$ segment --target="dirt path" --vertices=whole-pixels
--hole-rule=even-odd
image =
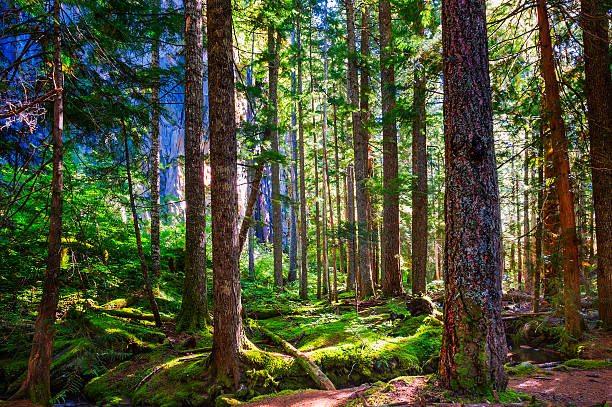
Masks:
[[[592,370],[561,372],[550,372],[551,376],[545,375],[535,375],[530,377],[514,378],[510,380],[509,387],[522,392],[535,396],[536,398],[550,401],[555,404],[585,406],[603,405],[599,403],[607,401],[609,405],[612,401],[612,369],[596,369]]]
[[[362,386],[358,387],[332,391],[321,391],[317,390],[300,392],[278,397],[265,399],[255,402],[246,404],[243,406],[254,407],[338,407],[347,403],[357,397],[357,393],[369,387]]]

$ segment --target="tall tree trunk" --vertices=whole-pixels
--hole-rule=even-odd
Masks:
[[[543,163],[538,164],[537,219],[536,233],[535,240],[535,254],[536,262],[534,271],[533,312],[539,312],[540,304],[541,278],[541,272],[543,268],[543,226],[544,184],[544,174]],[[539,157],[543,157],[544,127],[543,123],[540,123],[538,146],[539,150]]]
[[[152,289],[152,284],[149,275],[141,238],[138,216],[136,209],[130,163],[130,159],[128,141],[128,137],[123,120],[122,123],[122,130],[124,137],[124,143],[127,177],[130,206],[134,228],[138,253],[142,272],[145,284],[145,289],[154,318],[156,327],[161,327],[162,323],[159,312]]]
[[[53,21],[52,56],[52,86],[56,93],[53,105],[53,121],[52,136],[53,152],[52,159],[53,165],[51,190],[51,202],[49,218],[48,249],[42,296],[35,325],[31,351],[28,362],[26,377],[19,390],[12,398],[19,398],[24,397],[30,400],[35,404],[50,406],[51,395],[50,388],[50,370],[52,359],[54,335],[54,326],[59,296],[59,287],[58,280],[61,263],[61,246],[63,191],[63,110],[63,75],[61,58],[62,50],[60,21],[62,6],[60,0],[54,0],[52,4]]]
[[[333,111],[334,135],[335,172],[336,208],[337,219],[338,219],[336,231],[337,239],[337,250],[339,253],[339,264],[338,268],[340,272],[345,273],[345,256],[344,243],[340,232],[342,220],[341,214],[340,193],[340,171],[337,129],[337,119],[336,104],[333,104]],[[337,301],[337,276],[334,276],[334,282],[335,286],[334,293]]]
[[[521,240],[522,242],[521,233],[520,202],[519,176],[518,173],[514,171],[514,163],[512,166],[512,170],[514,181],[514,190],[513,199],[516,210],[516,221],[515,226],[516,240],[517,268],[517,279],[518,289],[522,291],[523,285],[523,268],[522,247]]]
[[[403,290],[403,284],[399,264],[400,253],[399,236],[399,191],[398,166],[397,128],[395,114],[395,73],[393,64],[390,59],[392,55],[391,32],[391,9],[389,0],[380,0],[379,4],[381,82],[381,91],[383,123],[383,186],[384,190],[383,201],[383,233],[380,237],[382,241],[382,274],[381,279],[383,295],[391,296],[401,294]]]
[[[280,189],[280,165],[277,160],[271,163],[272,187],[272,197],[273,245],[274,267],[274,287],[278,289],[283,286],[282,261],[283,254],[282,241],[282,213]],[[271,112],[271,117],[269,118],[271,130],[271,151],[275,154],[279,154],[278,131],[278,95],[277,97],[279,60],[278,50],[280,45],[280,34],[275,41],[275,29],[273,25],[268,26],[268,54],[269,62],[268,66],[269,74],[269,108]]]
[[[542,210],[543,240],[543,257],[548,260],[544,263],[543,270],[544,274],[543,283],[543,293],[546,300],[550,302],[559,294],[561,283],[561,262],[559,250],[559,242],[557,238],[559,234],[559,220],[558,203],[556,199],[556,194],[554,186],[555,174],[553,166],[551,138],[548,124],[549,120],[545,113],[544,98],[542,98],[541,108],[542,143],[544,151],[543,157],[544,161],[544,177],[545,181],[542,185],[545,194]]]
[[[292,160],[290,168],[290,195],[292,202],[290,206],[290,236],[289,259],[289,271],[287,281],[292,282],[297,281],[298,255],[298,239],[296,209],[294,203],[298,201],[297,180],[297,144],[296,131],[297,119],[295,105],[292,99],[291,106],[291,128],[289,141]],[[292,98],[294,98],[296,93],[296,76],[295,70],[292,66],[292,75],[291,88]],[[295,47],[296,43],[297,28],[294,23],[292,39],[292,46]]]
[[[559,88],[556,75],[548,15],[545,0],[539,0],[537,6],[538,22],[542,60],[542,72],[545,82],[546,112],[550,121],[551,139],[553,154],[553,165],[557,176],[556,185],[557,195],[559,202],[564,279],[564,303],[565,325],[566,332],[574,338],[579,339],[582,333],[582,319],[580,315],[580,278],[578,264],[578,254],[573,196],[569,176],[570,169],[567,147],[568,142],[566,136],[560,101]]]
[[[185,6],[185,114],[185,189],[186,215],[184,284],[181,308],[177,317],[176,328],[177,332],[183,331],[194,332],[205,328],[208,317],[206,310],[207,305],[205,203],[203,136],[203,53],[202,0],[185,0]]]
[[[241,316],[241,296],[239,263],[237,217],[238,209],[237,184],[237,145],[235,124],[234,75],[232,35],[232,5],[230,0],[208,0],[207,7],[208,35],[207,39],[209,59],[208,63],[210,119],[211,192],[213,279],[213,301],[215,309],[213,323],[212,367],[218,378],[233,378],[236,390],[240,379],[239,364],[239,355],[244,339]]]
[[[304,128],[303,117],[302,84],[302,59],[301,36],[301,20],[299,12],[297,17],[297,37],[298,67],[298,83],[297,87],[298,105],[298,124],[299,146],[299,161],[300,183],[300,212],[301,256],[300,281],[300,299],[308,299],[308,262],[307,258],[308,252],[307,223],[306,197],[305,174]]]
[[[444,385],[465,391],[491,388],[505,390],[508,380],[503,366],[507,350],[501,314],[502,298],[501,284],[502,264],[501,219],[493,133],[485,4],[485,0],[446,0],[442,5],[442,33],[444,70],[444,114],[446,193],[446,227],[445,282],[446,297],[440,368],[441,380]]]
[[[526,146],[524,154],[524,182],[523,205],[523,209],[524,231],[523,235],[524,247],[524,253],[523,257],[524,261],[524,272],[525,288],[527,292],[532,292],[533,286],[533,273],[531,257],[531,243],[530,230],[529,207],[529,151]]]
[[[581,0],[581,15],[583,27],[586,91],[586,95],[588,110],[587,117],[589,125],[590,155],[592,171],[593,195],[596,222],[597,254],[597,279],[599,318],[606,329],[612,329],[612,196],[610,192],[612,188],[612,83],[610,65],[608,26],[608,11],[602,2],[595,0]]]
[[[160,100],[159,96],[160,86],[159,75],[155,72],[152,86],[151,103],[151,162],[150,166],[151,190],[151,262],[151,274],[154,281],[157,281],[161,275],[160,233],[160,130]],[[159,69],[160,46],[159,33],[155,33],[152,43],[152,57],[151,68],[155,69]]]
[[[415,113],[415,118],[412,131],[412,169],[414,180],[412,191],[412,203],[413,207],[412,218],[412,294],[421,294],[426,292],[427,251],[428,245],[428,217],[427,164],[426,127],[426,86],[424,70],[416,68],[414,74],[414,91],[413,106]],[[423,9],[423,0],[417,0],[417,6],[418,14],[415,25],[415,32],[423,38],[424,32],[420,14]]]
[[[361,72],[360,112],[353,112],[353,128],[355,168],[356,205],[357,213],[358,265],[360,296],[364,298],[374,295],[370,257],[369,220],[369,194],[367,189],[368,175],[368,147],[369,135],[366,127],[369,120],[369,74],[367,70],[367,63],[361,63]],[[363,58],[367,59],[369,55],[369,11],[365,6],[362,16],[361,43],[361,53]],[[356,98],[359,93],[355,91],[351,96]]]
[[[347,180],[347,222],[350,229],[349,232],[349,237],[347,241],[348,275],[347,274],[346,289],[348,291],[352,291],[356,283],[356,271],[357,266],[356,257],[355,225],[354,177],[354,172],[353,167],[350,163],[347,168],[346,176]]]

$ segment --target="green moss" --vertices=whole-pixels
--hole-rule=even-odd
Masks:
[[[536,373],[538,370],[538,368],[532,364],[528,362],[523,362],[515,366],[506,365],[505,368],[509,376],[521,377]]]
[[[612,361],[602,360],[573,359],[571,359],[563,363],[564,366],[572,368],[587,370],[594,369],[607,368],[612,367]]]

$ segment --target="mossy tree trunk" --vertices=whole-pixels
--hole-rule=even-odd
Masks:
[[[28,362],[26,377],[14,398],[26,398],[37,404],[47,406],[51,405],[50,370],[52,359],[54,335],[54,326],[59,296],[59,287],[58,280],[61,262],[61,246],[63,191],[63,124],[64,116],[63,93],[63,75],[61,58],[62,50],[60,21],[62,5],[60,0],[54,0],[52,4],[52,19],[53,23],[52,36],[52,83],[55,88],[56,94],[53,104],[52,146],[53,150],[52,160],[53,164],[51,190],[51,202],[49,218],[48,249],[42,296],[36,319],[31,351]]]
[[[212,240],[213,244],[213,302],[215,309],[213,323],[214,327],[212,357],[212,369],[218,379],[225,385],[230,385],[230,378],[234,378],[232,384],[237,388],[240,379],[239,356],[244,339],[241,316],[241,299],[237,218],[238,208],[237,185],[237,146],[235,122],[234,75],[232,36],[232,5],[230,0],[208,0],[207,7],[209,65],[208,63],[209,93],[211,169],[212,178],[211,187]]]
[[[203,139],[203,51],[202,0],[186,0],[184,5],[185,9],[185,44],[184,48],[185,60],[185,195],[186,206],[185,221],[186,226],[185,239],[185,273],[181,308],[177,317],[176,330],[192,332],[205,328],[208,317],[206,310],[207,300],[206,261],[205,199]]]
[[[444,74],[444,132],[445,138],[446,224],[445,281],[446,295],[440,369],[442,384],[457,390],[474,392],[493,388],[504,390],[508,380],[503,366],[507,350],[501,314],[501,287],[502,265],[501,218],[494,144],[488,58],[485,0],[448,0],[442,3],[443,70]]]
[[[610,69],[609,40],[608,32],[609,16],[602,2],[595,0],[581,0],[581,15],[583,27],[586,86],[586,95],[588,110],[587,117],[589,125],[590,154],[592,171],[594,210],[595,208],[597,247],[597,278],[599,317],[605,328],[612,329],[612,192],[612,122],[612,82]]]
[[[159,95],[160,87],[160,80],[157,72],[154,72],[154,78],[152,86],[151,101],[151,156],[150,160],[151,204],[151,275],[154,280],[158,280],[161,275],[160,233],[160,126],[160,99]],[[159,33],[155,33],[151,45],[151,69],[159,69],[160,47],[160,37]],[[159,2],[157,1],[155,6],[159,7]]]
[[[302,91],[302,58],[301,35],[301,14],[297,15],[297,37],[298,81],[297,85],[298,107],[298,126],[299,148],[299,165],[300,189],[299,193],[300,201],[300,223],[301,263],[299,283],[300,287],[299,292],[301,299],[308,299],[308,244],[307,229],[308,225],[307,221],[306,198],[305,171],[304,131]]]

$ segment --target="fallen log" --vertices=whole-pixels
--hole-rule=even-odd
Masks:
[[[106,313],[110,315],[118,317],[125,318],[155,322],[153,314],[136,313],[136,312],[127,311],[120,309],[110,309],[98,306],[90,306],[90,309]],[[170,318],[165,316],[161,316],[162,321],[166,322],[170,322],[173,320]]]
[[[294,357],[298,363],[317,384],[321,390],[337,390],[331,381],[309,357],[304,353],[298,350],[292,345],[264,327],[259,326],[259,329],[274,342],[278,345],[282,347],[285,352]]]

